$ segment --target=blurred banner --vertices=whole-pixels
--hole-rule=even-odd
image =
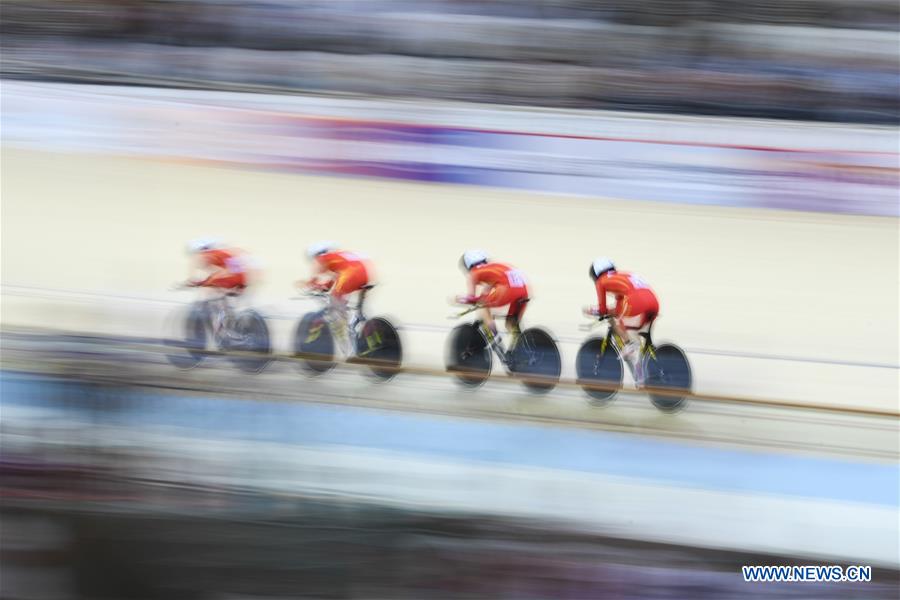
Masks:
[[[512,188],[541,192],[668,202],[891,216],[900,216],[896,194],[900,177],[895,128],[799,124],[670,117],[630,117],[600,113],[574,115],[552,111],[509,111],[501,117],[487,108],[420,111],[412,118],[407,103],[360,100],[328,103],[250,94],[7,82],[4,87],[3,116],[4,143],[60,150],[142,155],[300,172],[362,176]],[[544,129],[536,132],[532,124],[539,121]]]

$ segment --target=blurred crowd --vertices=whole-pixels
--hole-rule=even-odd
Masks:
[[[900,6],[895,0],[679,0],[266,0],[6,0],[2,11],[3,76],[179,85],[224,89],[273,88],[288,91],[339,92],[553,106],[887,123],[900,121],[900,77],[898,53]]]

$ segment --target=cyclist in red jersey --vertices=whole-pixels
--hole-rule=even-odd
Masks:
[[[335,332],[346,354],[351,355],[348,331],[348,296],[360,290],[370,283],[371,267],[365,257],[348,251],[339,250],[333,242],[317,242],[307,248],[307,254],[310,260],[314,261],[313,276],[308,280],[298,282],[298,286],[326,291],[330,291],[332,316],[336,322]]]
[[[627,341],[623,353],[624,357],[631,362],[639,379],[642,378],[639,358],[640,354],[640,341],[629,333],[649,328],[658,315],[659,305],[656,296],[645,281],[637,275],[625,272],[619,272],[611,260],[605,257],[598,257],[592,262],[589,273],[595,284],[599,306],[585,308],[585,314],[602,317],[610,316],[613,329],[623,340]],[[613,294],[615,299],[614,313],[610,313],[607,303],[607,294]]]
[[[458,296],[456,300],[462,304],[483,304],[483,320],[495,337],[493,343],[500,344],[501,340],[490,309],[509,305],[509,309],[506,318],[506,328],[513,338],[513,344],[520,331],[520,322],[529,298],[526,278],[523,272],[506,264],[497,262],[489,262],[487,255],[482,250],[468,250],[460,258],[460,266],[468,275],[468,290],[466,295]]]
[[[198,259],[200,268],[206,276],[199,279],[190,279],[184,284],[188,287],[205,288],[213,293],[206,304],[214,331],[217,335],[222,331],[231,332],[229,320],[234,311],[229,302],[229,297],[241,296],[248,287],[250,271],[249,260],[243,252],[234,248],[226,248],[218,240],[207,238],[188,242],[188,253]]]
[[[233,295],[239,295],[245,290],[248,284],[248,267],[246,257],[237,249],[223,247],[220,242],[212,239],[194,240],[187,245],[189,253],[196,256],[199,260],[201,268],[207,272],[207,276],[198,280],[189,280],[187,285],[193,287],[204,287],[209,288]]]

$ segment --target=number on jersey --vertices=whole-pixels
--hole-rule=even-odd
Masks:
[[[629,279],[634,287],[634,288],[639,289],[644,289],[649,288],[649,284],[639,276],[633,274],[629,274]]]
[[[507,276],[510,286],[514,288],[521,288],[526,286],[526,281],[524,273],[520,270],[516,269],[512,269],[507,272]]]
[[[232,256],[225,259],[225,265],[228,270],[233,273],[243,273],[246,268],[244,261],[240,257]]]

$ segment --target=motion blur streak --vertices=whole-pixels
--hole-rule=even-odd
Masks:
[[[900,6],[894,0],[493,0],[166,0],[5,0],[0,23],[2,254],[0,289],[0,598],[14,600],[86,599],[425,598],[897,598],[900,593],[900,62]],[[625,365],[584,328],[583,308],[598,300],[587,266],[601,254],[649,283],[660,305],[645,363]],[[509,354],[485,326],[458,347],[449,343],[460,309],[447,303],[467,291],[458,257],[474,247],[514,269],[530,295],[522,325],[551,335],[503,334]],[[320,239],[365,255],[366,314],[337,341],[336,300],[296,295],[313,270],[305,249]],[[873,565],[871,582],[749,583],[740,575],[742,566]],[[201,256],[224,266],[232,296],[205,301],[222,291],[189,289]],[[620,373],[623,388],[604,398],[581,390],[586,364]],[[652,392],[674,369],[662,357],[679,356],[687,404],[665,405]],[[464,389],[456,362],[484,356],[493,375],[480,388]],[[552,392],[522,385],[532,359],[562,376]],[[406,371],[381,370],[365,357],[387,347]],[[203,238],[209,254],[185,255],[186,242]]]

